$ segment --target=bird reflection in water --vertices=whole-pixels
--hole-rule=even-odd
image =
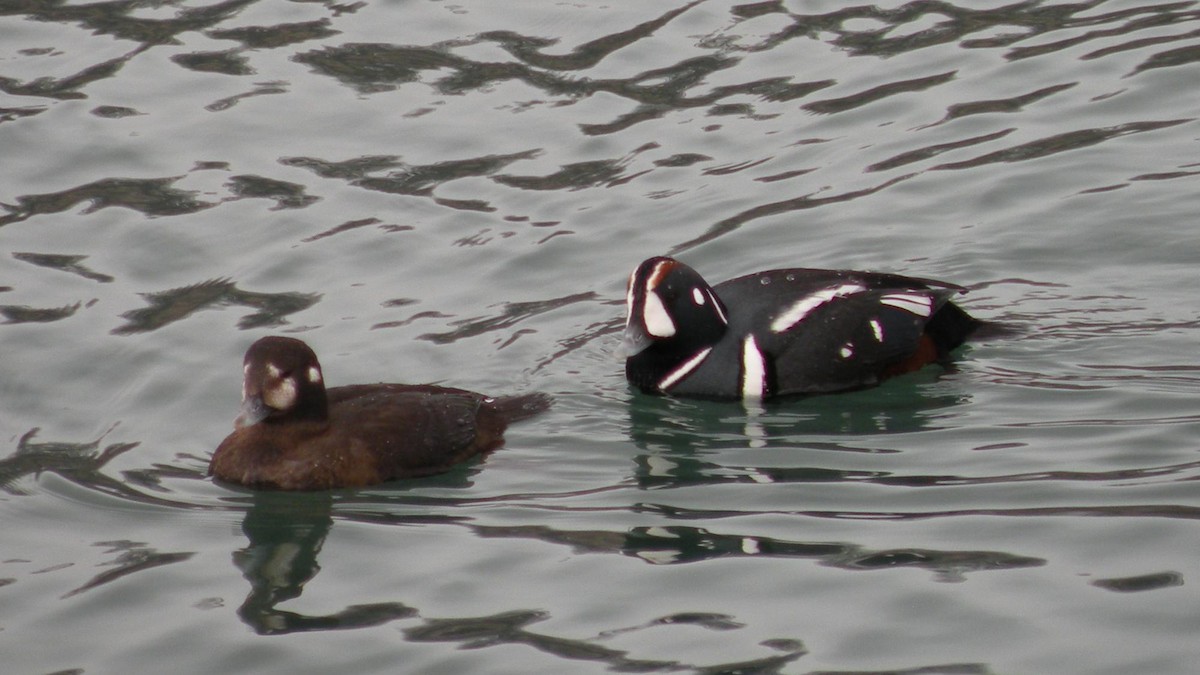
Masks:
[[[327,492],[306,493],[256,492],[242,524],[243,531],[249,540],[248,546],[233,553],[233,561],[250,583],[251,590],[238,610],[239,617],[258,634],[285,634],[293,632],[350,629],[374,626],[415,615],[416,611],[400,603],[391,602],[353,605],[328,615],[309,615],[278,609],[278,604],[300,597],[304,587],[321,569],[316,559],[332,524],[332,495]]]

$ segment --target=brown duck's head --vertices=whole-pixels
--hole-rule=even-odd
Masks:
[[[278,336],[268,336],[258,340],[248,350],[244,358],[244,371],[241,413],[235,422],[235,427],[241,428],[261,422],[308,419],[323,420],[328,416],[328,406],[321,367],[313,350],[301,340]]]

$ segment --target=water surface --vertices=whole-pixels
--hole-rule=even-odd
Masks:
[[[0,428],[0,515],[0,644],[11,672],[323,672],[1189,673],[1200,654],[1197,585],[1197,259],[1200,7],[1196,2],[716,2],[171,2],[0,2]],[[866,392],[773,403],[764,408],[647,398],[626,387],[617,350],[626,275],[645,256],[676,254],[714,281],[773,266],[852,267],[936,277],[968,286],[964,307],[1015,331],[963,349],[950,369],[931,368]],[[441,477],[331,494],[260,495],[210,483],[203,469],[236,413],[241,355],[254,338],[273,333],[296,335],[316,348],[330,382],[433,381],[494,393],[545,390],[558,398],[551,413],[511,429],[505,449]]]

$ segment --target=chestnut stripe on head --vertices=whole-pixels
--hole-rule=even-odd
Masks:
[[[678,264],[676,260],[666,259],[656,263],[647,278],[646,291],[653,291],[662,281]]]

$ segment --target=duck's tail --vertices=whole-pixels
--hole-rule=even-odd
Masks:
[[[519,395],[498,397],[489,404],[502,415],[506,422],[510,423],[530,418],[548,410],[553,403],[553,399],[550,395],[542,393],[532,393]]]

